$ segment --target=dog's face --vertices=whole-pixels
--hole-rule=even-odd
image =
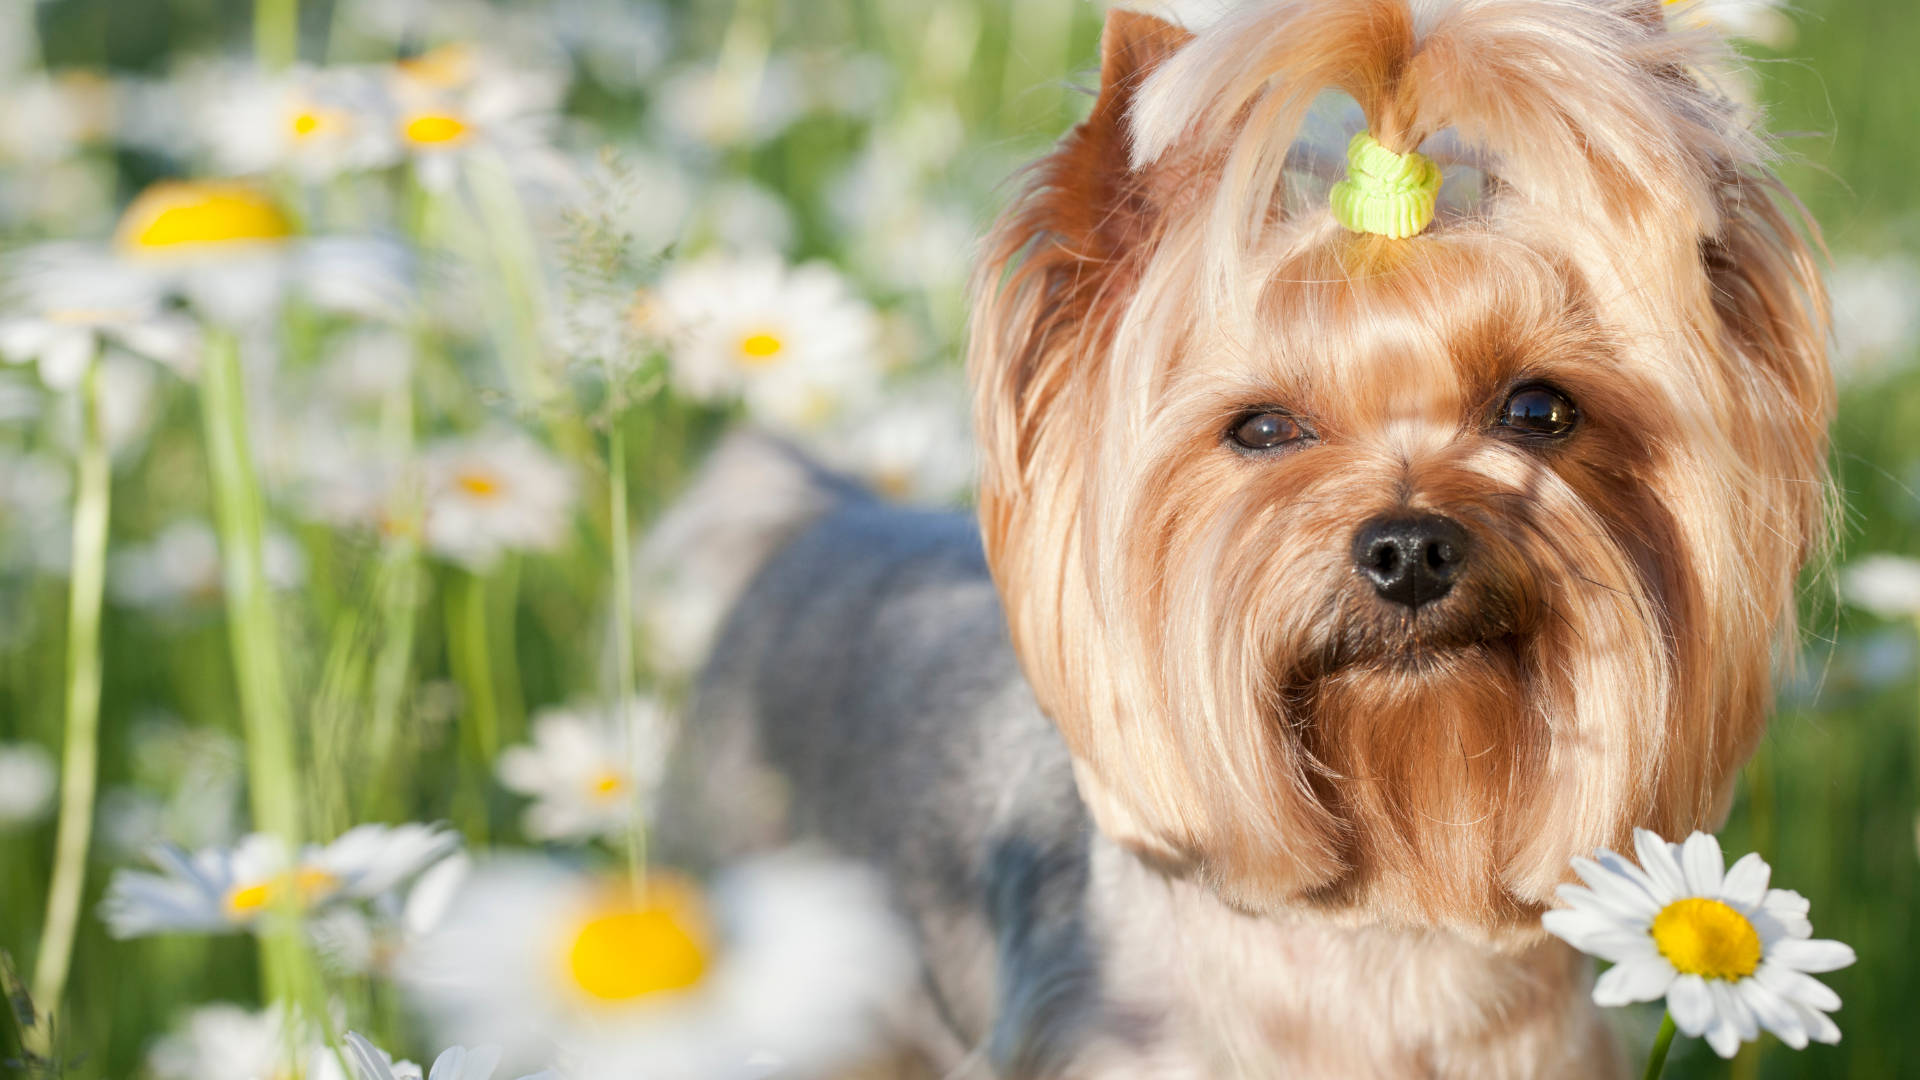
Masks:
[[[1525,939],[1573,855],[1623,841],[1636,824],[1674,835],[1715,821],[1765,718],[1774,648],[1791,629],[1794,579],[1821,529],[1829,399],[1820,286],[1737,117],[1687,73],[1694,51],[1636,8],[1574,3],[1466,3],[1417,25],[1401,0],[1274,4],[1196,38],[1145,16],[1117,14],[1108,24],[1100,101],[997,230],[976,315],[973,366],[985,463],[981,507],[989,554],[1030,680],[1072,747],[1082,792],[1104,831],[1172,870],[1201,876],[1231,903],[1260,912],[1298,905],[1509,940]],[[1353,95],[1376,132],[1410,146],[1444,129],[1480,174],[1477,198],[1409,241],[1350,234],[1296,196],[1312,170],[1295,132],[1312,96],[1329,85]]]

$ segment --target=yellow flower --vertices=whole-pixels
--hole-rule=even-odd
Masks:
[[[1635,830],[1639,866],[1604,848],[1594,860],[1575,858],[1572,866],[1585,885],[1561,885],[1558,897],[1569,906],[1546,913],[1542,927],[1577,948],[1614,963],[1595,983],[1592,1000],[1605,1007],[1665,998],[1676,1028],[1692,1037],[1703,1037],[1721,1057],[1732,1057],[1742,1041],[1757,1039],[1762,1024],[1796,1049],[1813,1041],[1837,1043],[1841,1033],[1826,1014],[1840,1007],[1840,998],[1809,974],[1836,970],[1854,962],[1854,951],[1841,942],[1812,939],[1806,899],[1790,891],[1768,888],[1771,870],[1757,854],[1748,854],[1728,869],[1715,838],[1697,831],[1682,845],[1668,843],[1647,830]]]
[[[290,239],[296,231],[292,218],[274,201],[250,185],[224,181],[162,181],[149,186],[126,208],[116,232],[115,245],[129,254],[146,255],[187,252],[238,245],[278,245]]]
[[[709,966],[709,934],[702,895],[689,881],[655,873],[638,895],[624,888],[611,888],[599,903],[589,910],[566,940],[563,975],[573,988],[595,1002],[628,1003],[645,997],[687,990],[701,982]]]

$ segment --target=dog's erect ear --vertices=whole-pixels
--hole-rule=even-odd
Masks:
[[[1180,190],[1168,164],[1137,172],[1132,166],[1129,114],[1142,82],[1193,37],[1187,31],[1148,14],[1116,9],[1108,14],[1102,41],[1101,87],[1090,116],[1034,167],[1023,195],[1008,209],[987,238],[977,276],[970,361],[983,463],[982,489],[991,492],[1022,469],[1032,450],[1033,425],[1062,387],[1065,373],[1049,366],[1069,349],[1064,339],[1087,330],[1090,313],[1144,249],[1162,208],[1164,193]]]
[[[1045,181],[1057,193],[1050,228],[1061,241],[1084,256],[1109,260],[1150,226],[1159,192],[1151,174],[1132,169],[1132,135],[1128,117],[1139,88],[1154,71],[1193,37],[1187,31],[1147,14],[1120,9],[1110,12],[1103,30],[1100,91],[1092,113],[1065,141],[1044,167]]]

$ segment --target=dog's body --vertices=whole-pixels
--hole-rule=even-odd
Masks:
[[[752,519],[766,562],[736,607],[694,700],[690,773],[711,778],[710,822],[733,843],[809,837],[883,868],[917,931],[927,971],[914,1039],[941,1071],[1012,1077],[1580,1077],[1618,1074],[1580,958],[1540,930],[1573,857],[1625,843],[1636,825],[1674,836],[1718,824],[1767,715],[1774,650],[1793,633],[1795,579],[1824,530],[1826,427],[1832,411],[1823,292],[1803,233],[1746,118],[1699,75],[1721,61],[1711,42],[1669,31],[1653,0],[1268,0],[1197,36],[1137,13],[1110,15],[1094,112],[1042,164],[986,244],[969,356],[982,458],[979,523],[886,510],[806,467],[720,458],[723,474],[790,479],[784,494],[697,492],[679,516]],[[1446,159],[1440,199],[1382,229],[1330,214],[1312,106],[1330,88],[1349,96],[1351,184],[1442,183],[1421,145]],[[770,774],[786,794],[768,806],[747,797]]]
[[[735,606],[697,693],[690,766],[716,793],[703,813],[724,817],[741,809],[732,797],[780,777],[791,794],[776,822],[756,821],[702,845],[807,840],[876,865],[893,883],[926,965],[921,991],[901,1011],[903,1032],[935,1075],[958,1077],[1343,1077],[1604,1077],[1618,1074],[1617,1058],[1586,997],[1586,964],[1556,941],[1513,956],[1488,952],[1441,932],[1369,928],[1308,916],[1275,921],[1233,911],[1204,889],[1160,873],[1095,832],[1076,793],[1069,753],[1022,679],[971,517],[910,511],[824,489],[820,499],[797,501],[822,513],[774,556]]]

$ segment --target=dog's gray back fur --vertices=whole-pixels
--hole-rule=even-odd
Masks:
[[[815,512],[766,562],[731,609],[693,696],[680,774],[703,786],[697,844],[707,857],[776,842],[814,842],[873,865],[885,875],[921,949],[925,990],[910,1037],[942,1073],[981,1067],[1003,1077],[1048,1076],[1071,1058],[1098,1008],[1098,973],[1083,918],[1090,832],[1063,743],[1038,709],[1020,673],[971,516],[900,509],[851,492],[830,478],[807,471],[788,473],[835,493],[829,499],[793,500]],[[691,498],[756,499],[755,492],[704,491]],[[771,785],[784,793],[770,809],[750,797]]]

